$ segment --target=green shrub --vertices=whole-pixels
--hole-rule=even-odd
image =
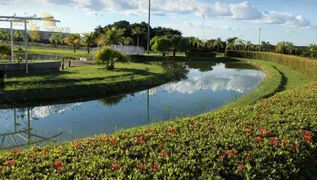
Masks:
[[[96,62],[97,64],[106,65],[106,66],[108,69],[112,69],[114,68],[114,64],[117,62],[125,63],[130,61],[130,57],[129,57],[121,52],[113,49],[109,47],[105,47],[100,50],[96,52],[95,57],[96,55]]]
[[[0,59],[5,59],[10,55],[11,51],[11,50],[10,46],[4,44],[0,44]]]
[[[216,57],[217,54],[213,52],[185,52],[185,55],[188,57]]]
[[[294,56],[285,55],[273,53],[261,52],[240,51],[227,51],[227,55],[230,57],[238,57],[250,59],[256,59],[277,63],[286,66],[290,68],[301,72],[314,79],[317,79],[317,61],[308,59],[309,58],[305,58]]]

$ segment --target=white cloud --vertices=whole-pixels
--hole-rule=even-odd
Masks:
[[[1,6],[6,6],[11,4],[16,0],[0,0],[0,6],[3,5]]]
[[[290,28],[300,27],[311,28],[317,27],[311,25],[312,23],[300,15],[296,16],[286,12],[266,11],[262,13],[253,5],[246,1],[238,3],[224,3],[218,1],[214,3],[201,2],[198,0],[152,0],[152,15],[157,16],[164,16],[167,14],[196,14],[200,16],[203,15],[210,18],[224,18],[240,20],[247,20],[252,22],[272,24],[280,24]],[[50,4],[70,6],[84,9],[90,11],[101,11],[114,12],[137,15],[146,14],[148,10],[148,1],[138,0],[36,0],[44,4]],[[9,3],[6,1],[0,0],[0,5]]]

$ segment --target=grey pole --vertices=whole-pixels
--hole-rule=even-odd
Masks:
[[[26,73],[27,75],[29,71],[28,70],[28,40],[27,25],[27,20],[24,21],[25,25],[25,33],[24,31],[25,37],[25,53],[26,67]]]
[[[203,15],[203,42],[205,39],[205,15]]]
[[[147,48],[147,52],[149,56],[150,53],[150,25],[151,17],[150,19],[151,13],[151,0],[149,0],[149,4],[148,19],[148,37]]]
[[[262,28],[258,28],[259,32],[259,51],[261,51],[261,31],[264,29]]]
[[[13,63],[14,59],[14,53],[13,38],[13,23],[11,19],[10,24],[10,28],[11,42],[11,63]]]

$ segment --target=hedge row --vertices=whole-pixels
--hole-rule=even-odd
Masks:
[[[227,51],[227,56],[232,57],[237,57],[251,59],[256,59],[268,61],[280,64],[301,72],[314,79],[317,79],[317,61],[311,60],[307,58],[305,58],[294,56],[285,55],[273,53],[261,52],[241,51]]]
[[[60,145],[53,145],[45,147],[36,147],[26,150],[14,149],[10,152],[0,153],[0,179],[314,179],[317,175],[317,150],[316,146],[317,124],[316,118],[317,96],[317,84],[310,85],[290,91],[286,91],[268,99],[251,106],[224,110],[199,116],[192,118],[180,119],[170,122],[142,127],[107,135],[102,135],[91,138],[82,139]]]

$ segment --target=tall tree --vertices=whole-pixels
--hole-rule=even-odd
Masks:
[[[137,46],[141,45],[140,44],[140,36],[143,35],[146,30],[143,28],[139,26],[132,29],[132,34],[137,36]]]
[[[132,45],[133,43],[133,39],[130,37],[123,37],[123,44],[126,45]]]
[[[245,44],[245,50],[251,51],[250,50],[250,49],[252,45],[251,41],[246,41]]]
[[[282,41],[283,42],[278,42],[276,45],[276,52],[279,53],[284,54],[286,46],[286,42]]]
[[[115,27],[111,27],[113,28],[108,28],[106,32],[100,38],[98,44],[107,45],[115,45],[122,44],[123,39],[124,35],[125,29],[118,29]]]
[[[221,38],[219,38],[214,42],[213,47],[216,48],[217,48],[217,53],[219,53],[219,48],[223,48],[223,42],[222,44]]]
[[[227,50],[234,50],[236,46],[234,43],[235,42],[231,42],[227,44],[226,49]]]
[[[87,48],[87,52],[90,53],[90,48],[96,41],[94,34],[95,33],[90,32],[92,33],[85,33],[83,34],[83,38],[82,40],[84,44],[85,44]]]
[[[287,51],[290,55],[293,54],[295,48],[293,43],[291,42],[286,42],[286,49]]]
[[[49,39],[50,42],[55,45],[55,46],[58,50],[58,44],[61,44],[63,41],[62,33],[55,33],[51,34],[51,35]]]
[[[74,53],[76,52],[76,48],[78,48],[79,47],[81,43],[81,39],[80,34],[71,34],[71,35],[67,37],[64,39],[65,43],[66,43],[71,46],[73,47]]]

